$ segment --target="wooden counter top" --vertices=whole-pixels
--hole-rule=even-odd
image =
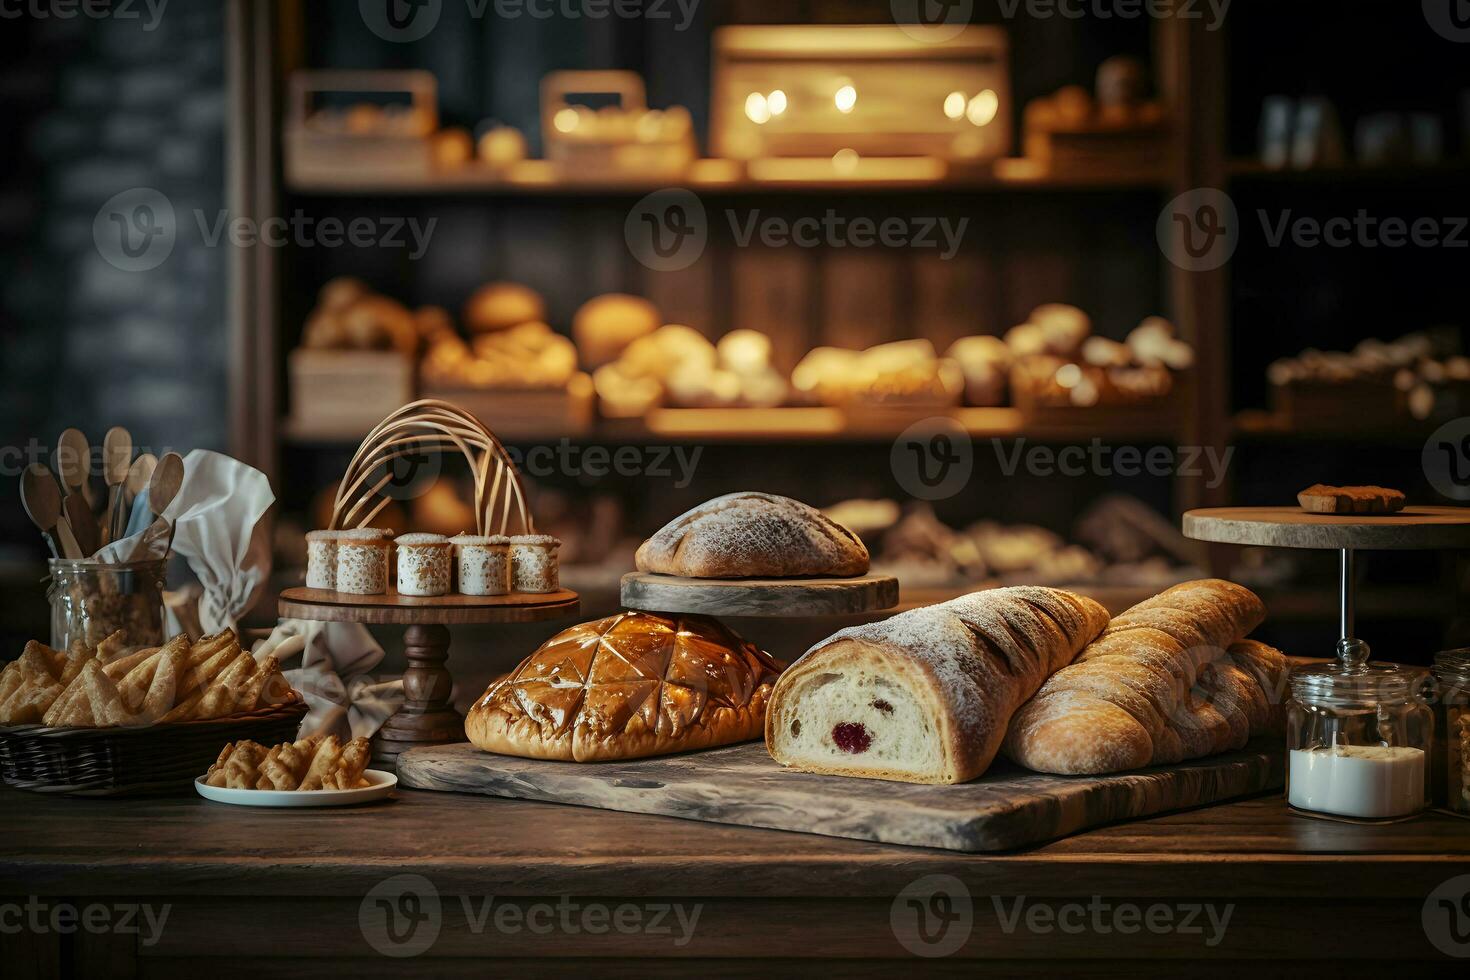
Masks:
[[[157,900],[177,905],[164,943],[131,951],[140,957],[176,957],[179,968],[253,944],[255,956],[372,956],[355,926],[363,897],[384,880],[403,873],[423,875],[444,898],[445,926],[433,955],[458,957],[511,948],[518,957],[706,955],[716,957],[906,956],[887,921],[897,895],[923,875],[955,875],[974,898],[975,927],[960,956],[1031,962],[1076,956],[1210,961],[1235,957],[1440,958],[1419,920],[1429,894],[1449,879],[1470,873],[1470,822],[1435,813],[1403,824],[1367,828],[1292,814],[1278,797],[1262,798],[1116,825],[1008,855],[968,855],[547,804],[410,791],[384,803],[343,810],[297,811],[236,808],[190,798],[109,801],[59,799],[4,790],[0,793],[0,896]],[[651,950],[625,936],[515,937],[456,931],[461,896],[607,896],[609,900],[698,899],[710,924],[687,948]],[[1237,907],[1226,942],[1205,950],[1185,937],[1005,933],[994,896],[1045,897],[1049,903],[1143,900],[1228,902]],[[258,932],[221,929],[228,914],[248,915],[280,933],[262,954]]]

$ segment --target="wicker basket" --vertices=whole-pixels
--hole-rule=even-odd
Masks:
[[[63,728],[32,725],[0,728],[0,776],[8,786],[32,791],[80,796],[118,796],[159,794],[189,791],[195,778],[206,772],[226,743],[246,739],[269,745],[294,740],[308,707],[298,696],[293,701],[230,717],[135,728]]]

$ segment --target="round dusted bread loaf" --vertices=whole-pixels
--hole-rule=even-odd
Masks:
[[[636,555],[637,570],[695,578],[765,578],[811,576],[860,576],[869,570],[869,554],[859,536],[806,504],[786,497],[756,492],[740,492],[714,498],[673,520],[642,544]]]

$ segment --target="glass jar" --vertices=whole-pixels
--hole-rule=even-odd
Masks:
[[[161,559],[119,564],[106,564],[87,559],[51,559],[49,563],[50,581],[48,592],[51,608],[51,647],[64,651],[76,640],[93,647],[116,631],[124,631],[127,646],[160,646],[164,639],[164,594],[167,560]]]
[[[1292,697],[1288,710],[1288,803],[1298,809],[1350,818],[1373,820],[1401,818],[1420,812],[1428,805],[1428,759],[1434,725],[1433,713],[1422,697],[1425,675],[1391,664],[1367,663],[1367,645],[1357,640],[1340,641],[1339,662],[1297,669],[1291,676]]]
[[[1470,814],[1470,647],[1437,653],[1432,670],[1436,685],[1436,757],[1433,776],[1436,801],[1457,812]]]

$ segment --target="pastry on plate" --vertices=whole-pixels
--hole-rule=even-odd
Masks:
[[[480,749],[508,755],[579,762],[630,759],[722,745],[760,737],[768,700],[781,664],[713,619],[695,616],[667,616],[642,612],[627,612],[565,630],[541,646],[507,676],[493,683],[471,709],[464,725],[469,740]]]
[[[298,741],[285,743],[269,748],[252,741],[229,743],[221,751],[217,760],[204,777],[207,785],[224,788],[296,791],[357,789],[368,785],[363,775],[370,757],[369,739],[359,737],[343,743],[337,735],[315,735]]]
[[[717,497],[673,520],[641,545],[635,559],[639,571],[697,578],[750,578],[816,576],[856,577],[869,571],[868,549],[856,534],[804,503],[786,497],[756,492],[740,492]]]

